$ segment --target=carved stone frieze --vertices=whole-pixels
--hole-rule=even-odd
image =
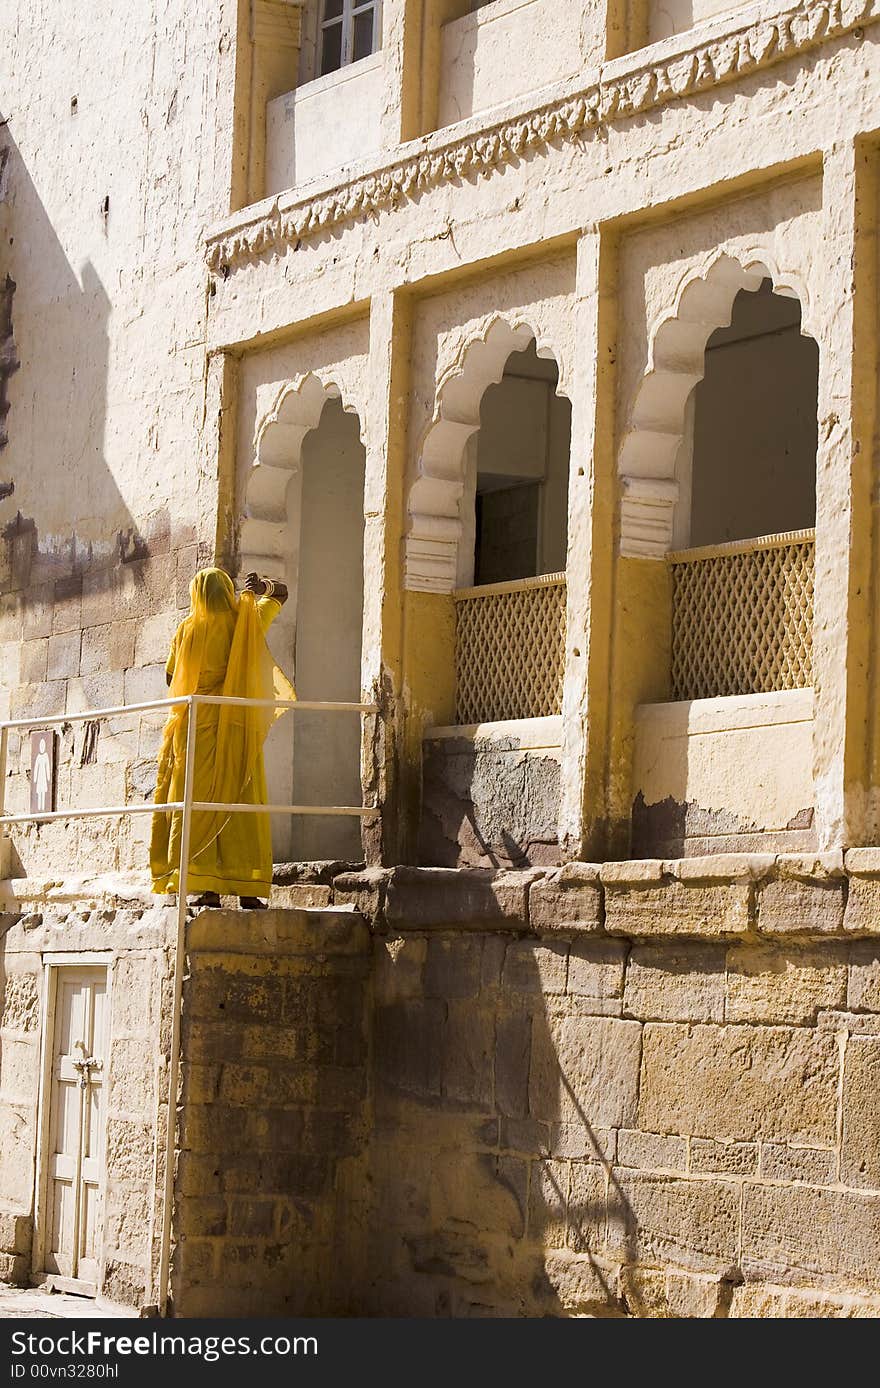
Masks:
[[[599,80],[581,91],[436,147],[406,156],[367,176],[349,178],[332,189],[281,210],[278,203],[241,227],[208,235],[205,253],[210,267],[218,271],[268,253],[281,253],[288,244],[365,215],[376,215],[441,184],[466,177],[489,176],[495,168],[555,142],[594,137],[598,128],[692,95],[792,57],[880,19],[880,0],[808,0],[774,18],[763,18],[647,64],[634,53],[632,69]]]

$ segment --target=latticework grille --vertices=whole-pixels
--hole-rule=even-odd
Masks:
[[[680,700],[805,688],[812,685],[812,642],[814,571],[814,530],[803,530],[668,555],[672,574],[672,698]]]
[[[457,627],[456,656],[457,696],[457,723],[466,724],[553,715],[561,711],[564,662],[566,586],[564,573],[462,590],[455,592]]]

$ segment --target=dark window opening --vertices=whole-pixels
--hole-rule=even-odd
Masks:
[[[730,325],[714,331],[705,348],[705,374],[693,391],[694,422],[689,545],[696,547],[808,528],[815,525],[818,376],[818,347],[814,340],[801,334],[801,310],[798,300],[774,293],[769,278],[755,291],[741,290],[734,301]]]
[[[571,408],[568,401],[556,394],[559,372],[554,361],[538,357],[534,340],[526,350],[510,355],[500,382],[487,388],[480,408],[480,428],[471,446],[470,476],[473,499],[473,583],[480,586],[562,571],[566,567],[568,483]],[[470,575],[461,573],[466,587]]]
[[[371,55],[380,47],[380,0],[323,0],[320,34],[320,54],[319,75],[325,75]]]

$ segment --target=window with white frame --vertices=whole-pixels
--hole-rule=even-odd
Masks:
[[[319,46],[319,75],[323,76],[351,63],[359,61],[375,52],[380,45],[381,0],[321,0],[321,16]]]

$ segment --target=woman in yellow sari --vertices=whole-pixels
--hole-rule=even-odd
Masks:
[[[248,574],[244,592],[237,598],[231,578],[219,568],[198,571],[190,586],[190,613],[176,630],[166,666],[166,676],[172,696],[200,693],[263,699],[295,699],[293,687],[272,659],[264,635],[288,596],[285,586]],[[271,888],[272,862],[270,819],[265,814],[193,811],[187,882],[188,891],[200,894],[197,905],[220,906],[220,893],[238,896],[243,909],[261,908]],[[265,804],[267,800],[262,744],[280,709],[210,704],[198,706],[192,799],[203,802]],[[184,706],[172,710],[163,734],[158,763],[157,804],[183,800],[188,709]],[[153,816],[150,854],[154,893],[167,893],[179,890],[181,812]]]

